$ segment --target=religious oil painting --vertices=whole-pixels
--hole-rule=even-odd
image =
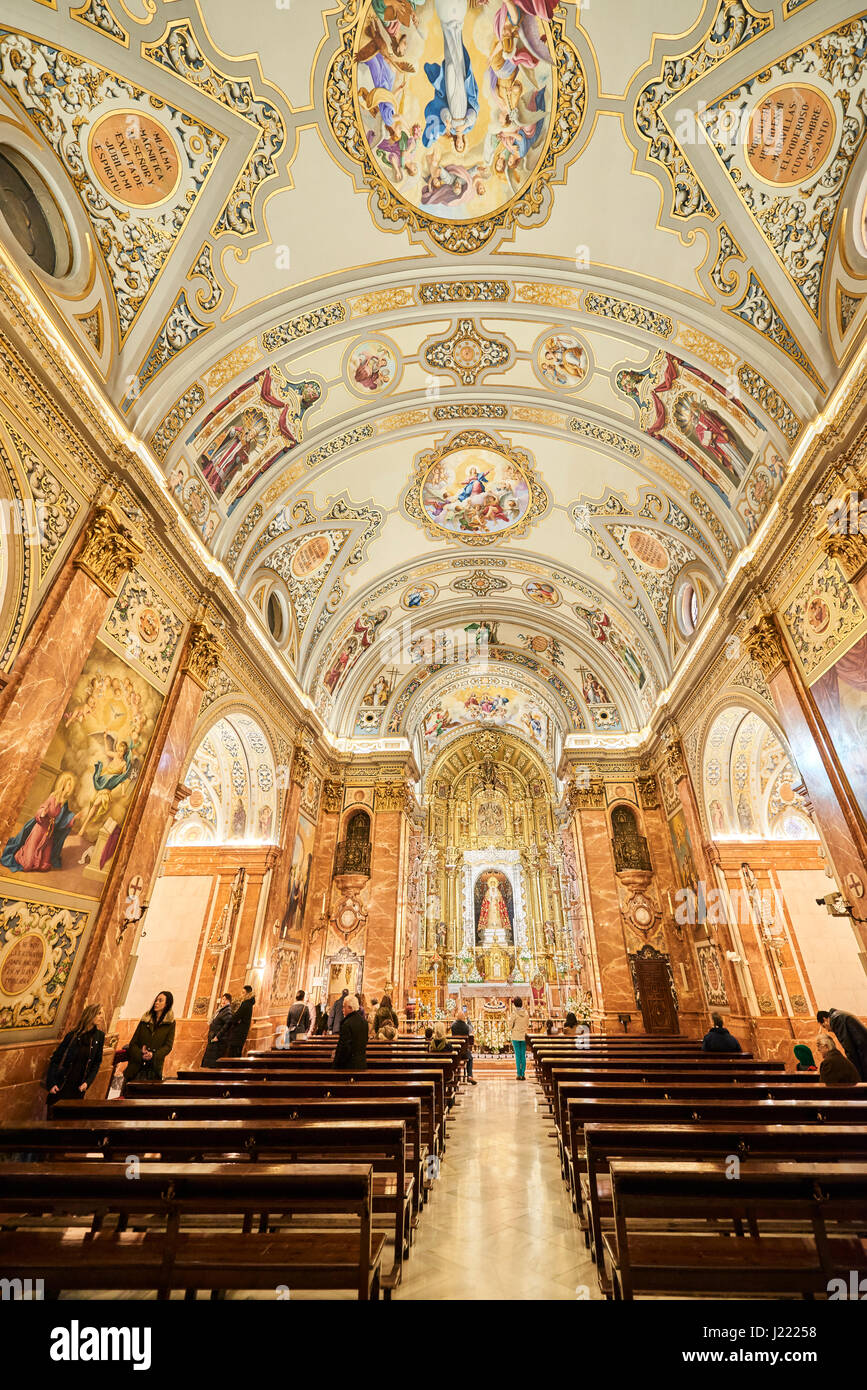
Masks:
[[[525,187],[544,154],[556,105],[556,73],[552,63],[551,19],[557,0],[498,0],[480,5],[473,0],[370,0],[358,28],[353,61],[357,118],[377,170],[400,199],[438,219],[463,221],[494,214]]]
[[[293,850],[286,907],[280,929],[280,940],[300,938],[309,889],[315,833],[315,825],[307,818],[300,814]]]
[[[867,814],[867,692],[867,636],[861,636],[811,687],[811,692],[820,710],[849,783],[863,813]]]
[[[398,372],[397,352],[393,345],[382,339],[365,339],[351,347],[346,364],[346,375],[352,389],[362,396],[382,395],[395,385]]]
[[[3,876],[90,898],[100,897],[154,730],[162,699],[151,685],[98,641],[89,656],[24,804],[16,829],[0,853]]]

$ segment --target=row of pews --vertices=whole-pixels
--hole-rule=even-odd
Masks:
[[[617,1300],[641,1297],[826,1297],[833,1281],[867,1273],[867,1085],[828,1088],[812,1073],[785,1072],[784,1063],[759,1060],[748,1054],[703,1054],[699,1042],[679,1037],[609,1037],[600,1035],[575,1039],[529,1037],[536,1078],[553,1117],[562,1171],[604,1297]]]
[[[163,1300],[179,1289],[190,1299],[203,1290],[218,1298],[233,1290],[259,1290],[290,1298],[298,1290],[352,1290],[360,1300],[388,1299],[399,1284],[423,1212],[446,1154],[447,1124],[464,1078],[461,1058],[428,1054],[423,1038],[403,1037],[390,1043],[371,1040],[366,1071],[346,1072],[333,1069],[334,1038],[301,1040],[288,1051],[269,1051],[221,1061],[218,1069],[184,1071],[160,1083],[132,1082],[123,1100],[59,1102],[49,1122],[0,1125],[0,1269],[17,1277],[43,1279],[46,1298],[80,1290],[155,1292]]]

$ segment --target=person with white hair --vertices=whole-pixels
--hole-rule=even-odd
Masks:
[[[817,1045],[821,1060],[819,1070],[820,1077],[823,1083],[829,1086],[846,1085],[854,1085],[859,1083],[860,1077],[854,1065],[838,1047],[834,1038],[828,1033],[823,1032],[818,1035]]]
[[[367,1069],[367,1048],[370,1026],[360,1010],[358,997],[353,994],[347,994],[342,1003],[343,1019],[340,1028],[333,1064],[337,1068],[352,1070]]]
[[[429,1044],[429,1051],[436,1054],[443,1055],[449,1055],[452,1051],[452,1045],[447,1036],[445,1023],[442,1019],[435,1022],[433,1030],[433,1036]]]

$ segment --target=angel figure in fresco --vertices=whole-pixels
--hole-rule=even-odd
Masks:
[[[75,787],[75,777],[70,773],[62,773],[55,783],[54,789],[17,834],[8,840],[0,857],[3,867],[13,872],[45,872],[62,867],[62,849],[75,821],[75,814],[70,809],[69,800]]]
[[[358,643],[354,637],[350,637],[341,649],[332,665],[323,677],[323,682],[329,691],[333,695],[353,655],[357,651]]]
[[[544,376],[553,384],[559,386],[568,386],[580,382],[586,373],[586,359],[583,349],[578,345],[569,344],[562,337],[554,336],[545,341],[540,360],[540,368]]]
[[[138,772],[138,760],[133,761],[132,750],[129,741],[115,740],[111,734],[106,733],[90,735],[95,739],[102,738],[105,752],[105,762],[101,759],[95,762],[92,777],[95,793],[79,829],[79,834],[83,836],[88,826],[107,810],[111,800],[111,794],[116,788],[129,779],[135,780]]]
[[[467,136],[475,124],[479,111],[479,94],[469,55],[463,41],[463,31],[469,0],[433,0],[443,36],[443,63],[425,63],[425,73],[433,88],[434,96],[425,108],[425,127],[423,142],[427,148],[444,135],[450,139],[457,153],[463,152],[467,145]],[[479,0],[473,0],[475,8]]]
[[[752,451],[736,431],[704,400],[691,392],[678,397],[673,411],[674,421],[685,437],[696,443],[715,464],[735,483],[739,481],[751,459]]]
[[[634,679],[638,689],[642,688],[646,680],[646,675],[636,654],[613,625],[609,615],[598,605],[594,610],[580,604],[575,604],[576,613],[586,624],[595,640],[602,645],[610,646],[615,655],[619,658]]]
[[[438,205],[452,206],[484,195],[488,172],[483,164],[477,163],[469,168],[455,162],[442,164],[440,150],[434,146],[425,159],[425,175],[421,190],[421,201],[424,206]]]
[[[358,361],[353,372],[353,378],[357,384],[373,391],[388,383],[390,376],[387,355],[363,350],[359,354]]]

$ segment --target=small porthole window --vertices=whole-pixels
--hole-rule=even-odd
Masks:
[[[68,273],[72,261],[71,245],[65,222],[56,202],[43,179],[25,158],[8,146],[0,146],[0,219],[19,248],[39,270],[55,278],[61,278]]]
[[[283,608],[276,593],[272,593],[267,600],[267,622],[269,631],[275,642],[280,642],[283,638],[285,626]]]
[[[697,594],[692,582],[687,582],[682,585],[677,597],[676,614],[678,625],[683,636],[691,637],[697,629],[699,614],[699,604]]]

